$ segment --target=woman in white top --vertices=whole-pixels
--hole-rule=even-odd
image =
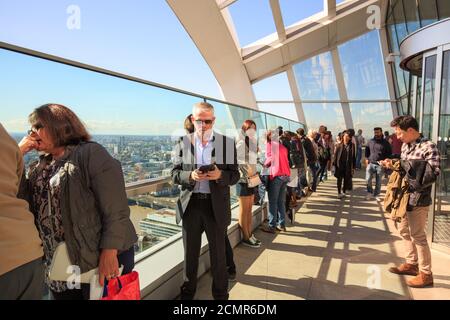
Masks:
[[[236,193],[239,198],[240,207],[239,216],[239,224],[241,228],[243,236],[243,244],[250,247],[256,248],[260,247],[261,243],[252,233],[252,208],[254,201],[254,197],[257,186],[249,186],[249,178],[257,176],[257,171],[256,167],[257,161],[257,150],[258,152],[256,133],[256,123],[251,120],[245,120],[243,124],[241,133],[236,145],[237,153],[237,158],[241,175],[240,179],[236,185]]]

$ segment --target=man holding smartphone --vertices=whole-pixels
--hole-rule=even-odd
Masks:
[[[176,146],[173,168],[171,174],[174,184],[181,185],[181,193],[177,205],[177,223],[182,220],[183,241],[185,250],[184,269],[184,283],[181,289],[181,300],[193,300],[196,291],[197,281],[198,263],[201,246],[201,235],[205,230],[209,245],[212,274],[213,275],[212,292],[214,299],[223,300],[228,299],[228,277],[225,250],[225,239],[227,228],[231,221],[230,194],[230,186],[236,184],[240,177],[237,161],[235,141],[212,130],[215,121],[214,108],[210,103],[200,102],[193,106],[192,120],[195,129],[193,133],[182,138]]]
[[[369,141],[367,145],[365,150],[366,164],[366,173],[367,193],[366,200],[370,200],[375,197],[377,201],[381,201],[379,195],[381,191],[381,182],[383,171],[382,167],[379,162],[392,156],[392,150],[390,145],[388,141],[384,139],[382,128],[376,127],[374,130],[374,138]],[[375,177],[376,185],[374,190],[372,184],[373,175]]]
[[[400,116],[391,121],[391,127],[395,128],[396,135],[403,143],[401,151],[401,160],[402,176],[408,183],[408,189],[409,197],[405,217],[395,225],[404,243],[406,262],[398,266],[392,267],[388,270],[394,274],[416,276],[406,282],[409,287],[421,288],[433,285],[431,253],[425,232],[428,214],[432,203],[432,187],[440,173],[440,156],[439,151],[435,143],[423,137],[419,131],[418,121],[413,116]],[[393,162],[390,158],[381,162],[384,167],[393,169]]]

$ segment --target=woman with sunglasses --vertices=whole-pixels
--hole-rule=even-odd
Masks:
[[[123,265],[123,274],[131,272],[134,267],[134,244],[137,239],[136,232],[130,219],[130,215],[121,166],[119,162],[110,156],[104,147],[92,141],[86,129],[75,113],[68,108],[58,104],[46,104],[34,110],[29,117],[31,129],[18,145],[23,155],[33,150],[40,152],[39,160],[30,165],[28,177],[23,188],[30,204],[31,211],[34,213],[39,234],[43,242],[44,256],[44,264],[46,268],[46,282],[55,300],[89,299],[89,284],[81,284],[81,289],[70,289],[66,282],[49,280],[48,273],[56,247],[65,241],[71,264],[80,267],[81,274],[98,267],[100,283],[102,286],[105,278],[108,280],[119,275],[119,266]]]

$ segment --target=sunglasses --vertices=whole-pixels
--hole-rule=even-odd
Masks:
[[[27,131],[28,135],[30,135],[34,133],[37,133],[38,130],[43,128],[43,125],[41,124],[38,124],[34,125],[31,129]]]
[[[207,124],[205,125],[209,125],[213,123],[213,120],[207,119],[209,120],[194,120],[194,122],[198,125],[202,125],[202,123]]]

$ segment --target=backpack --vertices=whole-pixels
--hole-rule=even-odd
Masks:
[[[291,168],[300,168],[304,167],[304,155],[303,148],[299,142],[297,141],[291,141],[291,146],[289,154],[289,157]]]
[[[317,160],[316,154],[315,153],[314,148],[311,141],[307,138],[303,136],[300,140],[303,146],[307,160],[308,164],[315,163]]]
[[[324,162],[330,160],[331,156],[330,148],[326,148],[323,144],[319,142],[318,145],[318,157],[319,161]]]

